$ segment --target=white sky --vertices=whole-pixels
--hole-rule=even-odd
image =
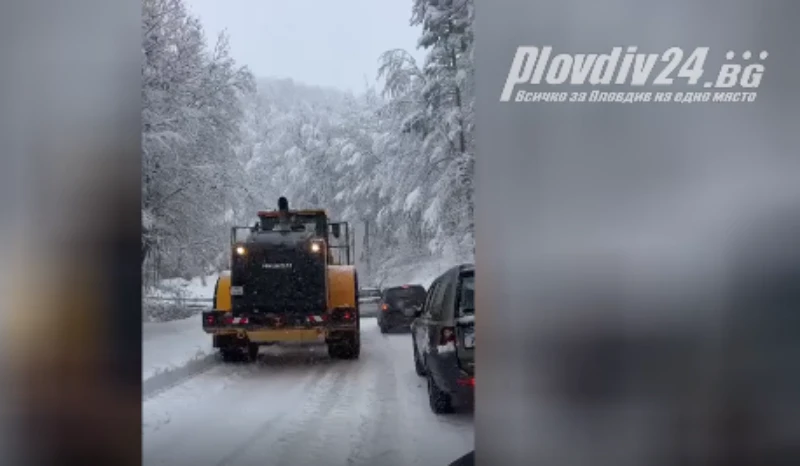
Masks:
[[[232,55],[240,64],[247,65],[257,77],[289,77],[308,84],[334,87],[357,92],[364,89],[365,78],[373,85],[377,76],[378,58],[382,52],[395,48],[404,48],[421,60],[425,53],[416,49],[420,28],[408,26],[413,0],[186,0],[191,12],[203,22],[208,39],[212,44],[220,30],[226,30],[230,38]]]

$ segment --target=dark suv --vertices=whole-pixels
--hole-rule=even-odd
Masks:
[[[424,287],[420,285],[404,285],[402,286],[385,288],[382,294],[380,304],[380,310],[378,314],[378,323],[382,333],[386,333],[390,330],[400,328],[407,330],[424,303],[426,292]]]
[[[412,336],[414,361],[417,374],[427,378],[430,407],[437,414],[448,412],[456,405],[471,404],[474,399],[474,355],[475,277],[473,264],[464,264],[452,268],[437,278],[430,286],[424,306],[418,317],[412,322]]]

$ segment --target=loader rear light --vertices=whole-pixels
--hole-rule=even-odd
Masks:
[[[445,345],[449,343],[456,343],[456,335],[454,327],[443,327],[440,333],[440,345]]]
[[[383,311],[387,311],[389,310],[389,306],[388,305],[384,303],[385,304],[382,304],[381,308]]]
[[[331,316],[331,320],[335,322],[350,321],[354,321],[357,315],[352,309],[348,308],[335,308]]]
[[[224,324],[229,325],[237,325],[241,324],[245,325],[249,323],[249,318],[247,317],[234,317],[230,315],[226,315],[224,319]]]

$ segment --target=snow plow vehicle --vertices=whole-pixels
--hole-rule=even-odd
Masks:
[[[286,198],[280,197],[277,211],[258,212],[259,221],[253,227],[231,227],[231,273],[219,276],[215,289],[213,310],[202,312],[203,330],[212,335],[214,347],[219,349],[224,361],[244,360],[255,361],[261,345],[285,342],[326,342],[330,357],[338,359],[357,359],[360,354],[360,319],[358,305],[358,276],[351,259],[348,222],[330,222],[325,210],[290,210]],[[240,230],[249,230],[244,241],[237,240]]]

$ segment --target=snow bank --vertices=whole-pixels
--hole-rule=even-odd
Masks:
[[[212,274],[203,278],[197,277],[190,280],[179,278],[161,280],[159,286],[150,288],[145,295],[151,297],[157,297],[172,298],[176,296],[193,299],[205,298],[212,299],[218,274]]]
[[[404,266],[396,267],[387,274],[387,278],[383,280],[382,286],[393,286],[401,284],[421,284],[427,289],[434,279],[452,267],[460,264],[469,262],[469,259],[460,260],[457,258],[433,257],[423,261]]]
[[[169,322],[143,322],[143,343],[142,347],[143,381],[165,372],[179,369],[196,360],[201,359],[213,353],[211,341],[211,336],[203,332],[200,317],[196,315],[188,318]]]
[[[143,295],[143,322],[162,322],[183,319],[193,316],[203,309],[209,309],[212,305],[214,290],[218,275],[214,274],[202,278],[198,277],[188,280],[179,278],[163,280],[157,285],[144,290]]]
[[[204,279],[197,277],[190,280],[178,279],[163,280],[158,286],[146,290],[144,302],[145,316],[149,321],[143,322],[142,369],[142,378],[145,388],[158,388],[183,375],[190,368],[198,371],[214,353],[210,335],[203,332],[199,314],[203,308],[211,307],[217,275],[209,275]]]

